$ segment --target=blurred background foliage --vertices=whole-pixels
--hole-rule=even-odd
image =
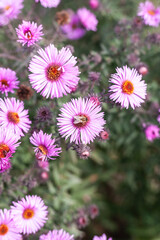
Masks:
[[[145,27],[138,32],[141,44],[135,46],[131,41],[131,35],[136,32],[126,23],[121,35],[115,34],[115,28],[121,20],[132,21],[136,14],[139,0],[101,0],[103,6],[100,10],[95,12],[99,21],[97,32],[88,32],[81,40],[70,41],[58,36],[59,27],[55,21],[55,13],[63,9],[69,9],[76,10],[83,6],[89,7],[87,0],[63,0],[57,9],[46,9],[30,0],[25,0],[25,7],[19,19],[33,20],[44,25],[45,39],[39,44],[43,47],[53,42],[59,48],[68,44],[74,46],[74,55],[78,57],[81,74],[81,84],[88,83],[88,71],[97,71],[101,73],[101,82],[92,89],[88,86],[88,92],[101,93],[104,89],[106,94],[108,90],[108,82],[110,74],[115,72],[115,66],[121,67],[126,64],[131,67],[135,67],[128,60],[131,53],[136,52],[139,59],[149,66],[149,74],[144,77],[148,85],[148,96],[147,101],[140,110],[123,110],[105,100],[103,106],[107,123],[106,127],[110,130],[110,137],[108,141],[104,142],[97,141],[92,147],[91,156],[86,160],[79,159],[72,149],[66,150],[66,143],[61,139],[63,150],[59,159],[50,162],[49,180],[45,181],[41,179],[39,170],[35,169],[34,158],[34,152],[27,135],[22,140],[21,144],[12,160],[12,168],[9,174],[1,174],[0,179],[0,208],[8,208],[12,201],[20,198],[27,194],[36,194],[41,196],[49,208],[49,219],[41,233],[54,228],[63,228],[79,237],[84,235],[86,240],[92,239],[94,234],[100,235],[104,232],[116,240],[160,240],[160,154],[159,139],[151,143],[147,141],[142,126],[143,122],[157,124],[156,117],[160,99],[160,45],[147,46],[147,36],[152,33],[160,33],[160,28]],[[16,70],[20,82],[28,82],[28,62],[37,50],[36,46],[29,51],[16,43],[16,35],[14,29],[22,20],[17,20],[0,30],[0,65]],[[61,105],[72,97],[85,96],[86,92],[77,91],[76,93],[58,100],[47,100],[36,94],[29,100],[24,101],[25,107],[29,109],[30,117],[34,123],[37,107],[46,105],[50,107],[53,113],[53,123],[49,126],[44,124],[42,127],[49,133],[51,132],[58,137],[56,125],[56,116]],[[99,207],[99,216],[88,225],[83,231],[77,230],[76,219],[78,210],[94,203]],[[100,62],[90,60],[90,56],[100,56]],[[30,239],[38,239],[39,232],[36,237],[31,235]],[[156,4],[160,4],[159,0],[151,1]]]

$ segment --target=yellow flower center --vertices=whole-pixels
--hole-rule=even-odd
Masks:
[[[0,236],[3,235],[5,235],[8,231],[9,230],[7,225],[5,224],[1,224],[0,227]],[[3,238],[3,237],[2,236],[2,238]]]
[[[58,80],[59,77],[62,71],[60,67],[58,66],[50,66],[47,70],[47,76],[50,81],[54,81]]]
[[[88,117],[82,114],[80,114],[75,116],[74,115],[73,124],[77,127],[83,127],[87,124],[88,120]]]
[[[11,7],[12,6],[8,5],[4,8],[6,11],[10,9]]]
[[[8,112],[8,115],[7,115],[9,122],[11,122],[15,124],[18,124],[20,121],[19,115],[15,112]]]
[[[8,80],[3,79],[0,81],[3,86],[7,86],[8,88],[9,85],[7,81]]]
[[[23,218],[26,219],[30,219],[34,216],[34,212],[33,209],[28,208],[24,210],[23,214]]]
[[[41,152],[45,155],[47,155],[48,151],[46,147],[42,145],[41,145],[38,147]]]
[[[156,14],[155,10],[148,10],[148,14],[152,16],[154,16]]]
[[[10,149],[9,148],[6,144],[1,143],[0,146],[0,158],[2,158],[6,157],[6,156]]]
[[[131,81],[126,80],[124,83],[123,81],[122,88],[123,93],[129,94],[129,95],[133,93],[134,89],[134,87]]]

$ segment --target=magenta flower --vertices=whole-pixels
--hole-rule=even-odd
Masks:
[[[0,240],[21,240],[22,238],[20,234],[19,233],[19,229],[16,228],[15,223],[12,217],[11,212],[10,210],[4,209],[3,212],[0,208]]]
[[[39,2],[40,1],[41,5],[46,8],[48,8],[57,7],[59,4],[61,0],[39,0],[35,0],[35,2]]]
[[[81,38],[85,35],[86,31],[81,24],[80,20],[77,14],[72,13],[70,17],[71,19],[69,23],[70,24],[68,24],[61,26],[61,28],[66,37],[71,40],[76,40]]]
[[[95,15],[87,9],[86,8],[82,8],[78,10],[77,13],[78,16],[81,22],[81,23],[87,31],[91,30],[93,31],[97,31],[98,20],[97,20]]]
[[[18,87],[19,81],[17,81],[16,72],[11,70],[12,69],[6,68],[8,69],[4,68],[0,68],[0,91],[3,95],[5,93],[6,96],[8,96],[8,92],[14,93],[14,89],[17,89]]]
[[[122,67],[124,68],[118,68],[116,69],[117,73],[111,75],[110,82],[113,83],[110,87],[108,91],[112,93],[109,98],[117,103],[120,103],[123,108],[127,108],[128,110],[129,105],[129,103],[134,110],[136,106],[137,107],[138,107],[143,103],[146,96],[146,90],[147,86],[144,81],[141,81],[143,75],[139,75],[136,69],[131,69],[126,66]]]
[[[29,195],[21,199],[21,201],[15,202],[13,202],[13,206],[11,206],[11,212],[17,228],[18,228],[20,233],[27,234],[36,233],[37,231],[43,227],[48,218],[47,217],[48,212],[47,210],[47,206],[45,206],[43,200],[38,196],[31,196]]]
[[[21,25],[20,24],[16,30],[18,36],[18,40],[17,41],[21,43],[24,47],[25,44],[29,47],[43,38],[40,37],[43,35],[42,30],[43,29],[42,25],[38,26],[37,27],[37,23],[33,22],[31,22],[23,21]]]
[[[145,1],[147,2],[141,3],[139,4],[138,15],[138,16],[142,17],[142,20],[143,18],[145,24],[150,26],[157,27],[159,26],[160,22],[160,7],[156,8],[153,4],[153,3],[149,1]]]
[[[107,234],[102,234],[104,235],[97,237],[99,236],[94,236],[93,240],[107,240],[107,236],[105,235]],[[112,240],[112,238],[109,238],[108,240]]]
[[[15,99],[17,98],[6,98],[3,100],[4,99],[0,99],[0,126],[3,128],[7,129],[12,132],[13,130],[14,134],[16,134],[20,136],[24,136],[24,132],[27,133],[30,127],[31,122],[29,119],[28,114],[28,110],[24,110],[24,103],[18,100]]]
[[[34,145],[36,146],[35,151],[34,149],[37,159],[40,160],[44,161],[47,160],[48,158],[52,160],[56,159],[52,157],[57,157],[61,151],[61,148],[57,148],[55,144],[55,139],[52,139],[52,134],[49,135],[45,133],[44,134],[42,130],[41,129],[39,133],[34,132],[32,136],[30,138],[30,142]]]
[[[7,129],[4,129],[0,127],[0,173],[6,171],[7,169],[11,167],[10,161],[10,157],[12,157],[12,155],[15,151],[18,146],[19,146],[20,142],[18,142],[18,141],[20,137],[16,135],[11,131]]]
[[[58,52],[57,48],[54,45],[50,44],[45,50],[41,49],[38,52],[40,56],[34,56],[31,61],[29,66],[29,70],[33,73],[29,75],[29,78],[32,86],[37,92],[41,92],[41,96],[48,98],[49,96],[52,98],[56,97],[57,98],[61,97],[66,94],[71,92],[71,87],[76,87],[78,83],[79,79],[78,74],[79,76],[79,71],[77,66],[75,66],[77,62],[76,59],[68,48],[63,48]]]
[[[89,4],[91,8],[95,10],[96,9],[99,7],[99,0],[89,0]]]
[[[0,3],[0,26],[7,25],[10,21],[11,20],[16,19],[21,11],[21,10],[23,7],[23,1],[25,0],[1,0]]]
[[[48,234],[44,235],[44,234],[40,236],[39,240],[54,240],[52,239],[57,240],[73,240],[73,235],[71,235],[67,232],[62,229],[61,230],[57,230],[49,231]]]
[[[152,142],[154,139],[159,138],[160,138],[160,130],[158,126],[152,124],[150,125],[145,128],[145,134],[148,141]]]
[[[71,102],[64,104],[62,108],[60,109],[61,113],[57,119],[58,121],[59,131],[62,136],[66,139],[70,136],[70,142],[75,142],[76,144],[81,143],[86,144],[92,142],[99,134],[103,129],[103,125],[105,124],[105,120],[103,118],[105,113],[101,112],[101,108],[100,106],[96,106],[96,104],[88,99],[79,98],[77,99],[72,99]]]

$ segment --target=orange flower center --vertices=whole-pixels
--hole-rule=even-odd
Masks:
[[[45,155],[47,155],[48,151],[46,147],[42,145],[41,145],[38,147],[41,152]]]
[[[60,75],[62,70],[61,69],[59,66],[50,66],[47,70],[47,76],[50,81],[54,81],[58,80],[58,79]]]
[[[8,112],[8,115],[7,115],[9,122],[11,122],[15,124],[18,124],[20,121],[19,115],[15,112]]]
[[[0,81],[3,86],[7,86],[8,88],[9,85],[7,81],[8,80],[3,79]]]
[[[0,235],[5,235],[8,231],[9,230],[7,225],[3,224],[1,224],[0,227]]]
[[[10,149],[9,148],[6,144],[1,143],[0,146],[0,158],[2,158],[6,157],[6,156]]]
[[[26,219],[30,219],[34,216],[34,212],[33,209],[28,208],[24,210],[23,214],[23,218]]]
[[[154,16],[156,14],[155,10],[148,10],[148,14],[152,16]]]
[[[25,31],[24,35],[26,38],[30,40],[30,38],[31,40],[33,36],[30,30],[26,30],[28,31]]]
[[[133,93],[134,89],[134,87],[132,83],[133,82],[131,82],[127,80],[124,82],[123,81],[122,87],[122,91],[127,94],[129,94],[129,95]]]
[[[12,6],[8,5],[4,8],[6,11],[10,9],[11,7]]]
[[[87,124],[88,120],[88,117],[82,114],[74,116],[73,123],[76,127],[83,127]]]

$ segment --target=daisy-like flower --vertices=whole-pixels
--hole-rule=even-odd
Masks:
[[[62,229],[61,230],[57,230],[49,231],[48,234],[44,235],[46,234],[41,235],[39,239],[40,240],[54,240],[52,239],[57,240],[71,240],[75,239],[73,237],[73,235],[71,235],[67,232]]]
[[[6,96],[8,96],[8,92],[14,93],[14,89],[17,89],[18,87],[19,81],[17,81],[16,72],[11,70],[12,69],[6,68],[8,69],[4,68],[0,68],[0,91],[3,95],[5,93]]]
[[[76,40],[81,38],[85,35],[86,31],[81,24],[80,20],[77,14],[74,14],[73,12],[69,14],[71,15],[70,17],[70,21],[69,23],[62,26],[61,27],[62,30],[66,37],[71,40]]]
[[[105,235],[107,234],[102,234],[104,235],[97,237],[99,236],[95,236],[94,235],[93,240],[107,240],[107,236]],[[112,238],[109,238],[108,240],[112,240]]]
[[[37,92],[41,92],[41,96],[48,98],[49,96],[52,98],[56,97],[57,98],[61,97],[66,94],[71,92],[71,87],[73,87],[77,86],[79,79],[78,74],[79,76],[79,71],[77,66],[75,66],[77,62],[76,59],[68,48],[63,48],[58,52],[57,48],[54,45],[50,44],[45,50],[41,49],[38,52],[40,56],[34,56],[31,61],[29,66],[29,70],[33,73],[29,75],[29,78],[32,86]]]
[[[0,99],[0,123],[1,127],[7,129],[12,132],[13,131],[16,135],[23,136],[24,136],[24,132],[27,133],[30,127],[31,122],[29,119],[28,114],[28,110],[24,110],[24,103],[18,100],[15,99],[17,98],[6,98],[3,100],[4,99]]]
[[[81,23],[87,31],[91,30],[93,31],[97,31],[98,20],[97,20],[95,15],[90,11],[84,7],[85,8],[82,8],[78,9],[77,14],[81,22]]]
[[[118,68],[116,69],[117,73],[111,75],[110,82],[113,83],[110,87],[108,91],[112,93],[109,98],[117,103],[120,103],[123,108],[127,108],[128,110],[129,105],[129,103],[134,110],[136,106],[137,107],[138,107],[143,103],[146,96],[146,90],[147,86],[143,80],[142,82],[142,75],[139,75],[136,69],[131,69],[126,66],[122,67],[124,68]]]
[[[145,133],[147,140],[151,142],[155,140],[153,139],[160,138],[160,128],[157,126],[153,124],[149,125],[145,128]]]
[[[42,30],[43,29],[42,25],[37,26],[37,23],[28,21],[27,23],[27,21],[23,21],[21,25],[20,24],[16,30],[18,36],[18,40],[17,41],[21,43],[24,47],[25,44],[29,47],[43,38],[40,37],[43,35]]]
[[[147,1],[143,3],[141,3],[139,4],[138,15],[139,16],[143,19],[145,24],[150,26],[157,27],[159,26],[160,22],[160,7],[155,7],[152,2],[148,1]]]
[[[64,104],[64,106],[60,109],[61,113],[57,119],[58,121],[59,131],[62,136],[66,139],[70,136],[70,142],[75,142],[76,144],[81,143],[86,144],[92,142],[99,133],[103,130],[103,126],[105,123],[104,117],[104,113],[102,112],[101,111],[101,107],[96,105],[94,102],[88,99],[79,98],[77,99],[72,99],[71,102]]]
[[[36,145],[35,151],[34,149],[37,159],[39,159],[43,161],[47,160],[48,158],[53,160],[56,159],[52,157],[57,157],[61,151],[61,148],[57,148],[55,144],[55,139],[52,139],[52,134],[48,135],[50,134],[43,133],[43,132],[41,129],[39,133],[34,132],[32,136],[30,137],[30,141],[35,147]]]
[[[21,11],[21,10],[23,7],[23,1],[25,0],[1,0],[0,3],[0,26],[6,25],[8,24],[10,20],[16,19]]]
[[[20,240],[22,239],[20,233],[19,235],[19,230],[20,229],[16,228],[15,223],[11,214],[11,211],[6,209],[3,210],[3,212],[0,208],[0,240],[10,240],[14,239],[15,240]]]
[[[9,168],[11,167],[10,160],[9,158],[13,156],[12,155],[15,151],[18,146],[19,146],[20,142],[18,142],[18,141],[20,137],[16,135],[11,131],[7,129],[0,128],[0,173],[5,171]]]
[[[35,233],[44,226],[44,225],[48,218],[47,217],[48,212],[47,209],[47,205],[46,207],[42,199],[38,196],[35,195],[31,196],[29,195],[17,202],[13,202],[13,206],[11,206],[11,212],[13,216],[13,218],[17,228],[18,228],[20,233],[27,234]]]
[[[40,1],[41,5],[46,8],[48,8],[57,7],[61,1],[61,0],[35,0],[35,2],[39,2]]]

